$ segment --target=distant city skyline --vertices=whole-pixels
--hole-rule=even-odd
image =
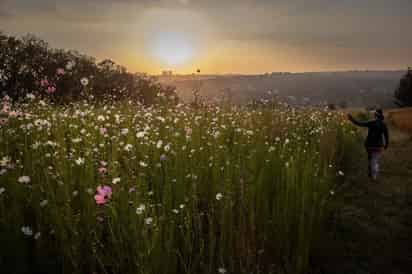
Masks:
[[[167,69],[177,74],[192,74],[200,67],[202,74],[259,74],[275,72],[301,72],[367,70],[400,70],[412,65],[412,38],[410,34],[412,1],[406,0],[314,0],[310,1],[298,0],[280,1],[258,0],[196,0],[74,0],[70,1],[58,0],[3,0],[0,4],[0,31],[13,35],[33,34],[49,42],[52,47],[74,49],[100,59],[109,58],[135,72],[146,72],[150,74],[160,74]]]

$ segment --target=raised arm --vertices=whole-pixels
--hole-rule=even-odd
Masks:
[[[383,131],[385,142],[385,149],[387,149],[389,144],[389,133],[386,125],[384,125],[384,131]]]
[[[347,116],[350,121],[354,124],[361,127],[367,127],[369,126],[369,122],[368,121],[366,122],[358,121],[350,114],[347,115]]]

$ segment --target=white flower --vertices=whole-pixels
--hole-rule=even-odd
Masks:
[[[123,135],[127,135],[129,131],[129,129],[128,128],[125,128],[121,129],[121,134]]]
[[[33,149],[35,150],[39,148],[41,144],[40,142],[36,141],[32,146]]]
[[[216,196],[216,200],[221,200],[223,198],[223,194],[221,193],[217,193]]]
[[[24,235],[28,236],[32,236],[33,234],[33,233],[32,229],[28,226],[23,226],[22,228],[21,226],[21,231],[22,231]]]
[[[48,204],[48,200],[44,200],[40,202],[40,207],[44,207]]]
[[[35,99],[35,95],[34,95],[30,93],[28,93],[27,95],[26,93],[26,98],[31,99],[29,100],[34,100]]]
[[[156,145],[156,146],[159,150],[162,146],[163,144],[163,141],[161,140],[159,140]]]
[[[75,62],[74,61],[70,61],[65,65],[67,66],[65,66],[67,70],[72,70],[75,65]]]
[[[73,141],[71,142],[75,143],[79,143],[83,140],[80,138],[75,138],[71,140]]]
[[[143,131],[139,132],[136,134],[137,139],[138,138],[143,138],[145,136],[145,132]]]
[[[75,160],[76,164],[79,166],[83,165],[85,163],[85,159],[80,157],[79,158]]]
[[[89,84],[89,80],[85,77],[83,77],[80,81],[83,86],[87,86]]]
[[[219,268],[218,269],[218,273],[223,274],[225,274],[227,272],[225,268],[221,267]]]
[[[180,213],[179,212],[179,210],[175,209],[173,209],[172,212],[176,214]]]
[[[41,232],[37,232],[36,234],[35,232],[34,239],[36,240],[40,238],[41,234]]]
[[[18,182],[21,183],[25,184],[30,183],[31,180],[29,176],[22,176],[18,178]]]
[[[164,148],[165,152],[168,152],[170,149],[170,144],[166,145]]]
[[[139,207],[136,208],[136,214],[140,215],[144,212],[145,208],[146,208],[144,204],[140,204]]]
[[[8,166],[11,160],[10,157],[6,156],[4,157],[0,160],[0,166],[4,167]]]
[[[344,176],[344,173],[343,172],[339,170],[338,173],[340,176]]]
[[[149,166],[148,165],[148,164],[142,161],[139,162],[140,166],[145,167]]]
[[[128,152],[130,152],[133,147],[134,146],[130,144],[126,144],[128,145],[125,145],[124,150]]]
[[[121,180],[122,179],[118,177],[116,179],[115,177],[112,181],[112,184],[116,184],[120,182]]]
[[[57,143],[53,142],[49,140],[49,141],[46,142],[46,144],[53,147],[57,146]]]
[[[151,225],[153,222],[153,218],[151,217],[146,217],[148,218],[144,218],[146,219],[144,220],[146,225]]]
[[[0,190],[0,195],[4,193],[6,189],[3,187],[1,187]]]
[[[97,118],[98,121],[105,121],[105,117],[103,115],[99,115]]]

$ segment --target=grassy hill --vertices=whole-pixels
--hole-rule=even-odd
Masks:
[[[359,158],[353,157],[352,167],[345,182],[336,195],[335,206],[337,210],[330,220],[331,228],[326,237],[324,249],[317,253],[319,257],[314,259],[320,266],[321,273],[342,274],[349,273],[392,274],[409,274],[412,268],[412,249],[410,244],[412,240],[412,137],[408,130],[410,129],[403,119],[412,114],[410,109],[391,110],[388,114],[392,140],[389,148],[383,155],[381,163],[381,176],[377,183],[369,181],[366,175],[366,153],[360,153]]]
[[[149,107],[132,102],[112,102],[102,106],[90,100],[62,106],[33,97],[15,105],[8,97],[1,100],[0,152],[0,268],[6,273],[133,273],[150,274],[203,273],[344,274],[348,273],[407,274],[411,268],[412,192],[412,144],[407,121],[409,110],[392,110],[387,115],[391,131],[391,145],[383,156],[382,173],[378,183],[369,181],[366,175],[366,162],[361,137],[341,112],[320,108],[291,108],[272,102],[263,105],[227,107],[172,104],[159,94],[159,105]]]

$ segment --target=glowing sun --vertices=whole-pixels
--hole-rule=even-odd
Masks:
[[[194,50],[192,42],[191,43],[190,38],[183,33],[171,32],[160,32],[153,36],[150,42],[151,51],[154,57],[159,61],[169,66],[175,66],[182,65],[190,61],[194,54]]]

